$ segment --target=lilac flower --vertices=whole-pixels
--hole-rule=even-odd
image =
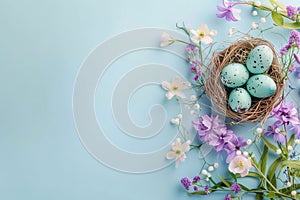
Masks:
[[[226,195],[224,199],[225,200],[232,200],[231,195],[227,194]]]
[[[288,124],[296,125],[300,124],[300,121],[298,117],[298,112],[296,108],[294,106],[292,102],[291,102],[288,104],[286,104],[284,98],[279,105],[272,110],[271,118],[273,117],[277,118],[281,125],[283,124],[290,125]]]
[[[193,187],[194,191],[198,191],[198,187],[196,186]]]
[[[235,194],[237,194],[241,191],[241,187],[236,183],[233,183],[231,187],[229,188],[233,191],[234,191]]]
[[[224,148],[228,155],[227,159],[226,160],[227,163],[231,162],[235,157],[236,156],[236,152],[242,148],[243,147],[247,145],[247,144],[244,140],[243,142],[243,137],[238,137],[235,135],[234,134],[231,140],[228,144],[226,144],[225,148]]]
[[[197,55],[199,54],[199,48],[193,45],[189,44],[188,46],[187,44],[186,51],[188,54],[194,53],[192,54]]]
[[[282,125],[280,121],[276,121],[275,123],[269,126],[268,127],[267,131],[266,131],[262,134],[267,135],[273,135],[273,138],[275,142],[285,143],[285,139],[284,135],[280,132],[279,126]]]
[[[300,137],[300,127],[297,125],[293,125],[291,129],[289,130],[294,130],[294,135],[297,136],[295,137],[299,139]]]
[[[295,7],[291,6],[287,6],[286,9],[288,17],[292,18],[290,19],[295,19],[295,18],[298,13],[298,9]]]
[[[204,192],[205,191],[207,195],[210,194],[210,189],[208,185],[207,184],[204,188]]]
[[[240,20],[239,12],[240,14],[241,10],[239,9],[233,8],[237,3],[230,2],[226,0],[223,0],[223,6],[225,7],[217,6],[217,8],[221,13],[215,15],[219,18],[223,18],[224,16],[227,21],[231,21],[235,22]]]
[[[184,186],[186,190],[189,190],[191,185],[192,185],[192,181],[190,179],[186,177],[185,177],[181,179],[181,182],[183,186]]]
[[[221,127],[219,134],[213,136],[213,138],[211,142],[209,143],[212,143],[216,151],[219,151],[217,152],[224,150],[224,147],[231,141],[234,136],[234,132],[231,130],[225,130],[224,129],[225,128],[226,129],[226,125],[223,129]]]
[[[193,183],[195,183],[199,182],[201,178],[199,177],[201,176],[197,175],[193,178]]]
[[[291,33],[288,44],[285,46],[280,50],[280,54],[285,55],[288,50],[293,47],[295,47],[300,48],[300,33],[296,30],[292,30]]]

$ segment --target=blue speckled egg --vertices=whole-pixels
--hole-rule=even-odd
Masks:
[[[260,45],[251,50],[247,58],[246,63],[247,68],[251,73],[255,74],[259,74],[263,73],[269,69],[272,63],[274,56],[273,52],[271,48],[265,45]]]
[[[239,113],[243,113],[247,111],[251,106],[252,101],[251,98],[251,97],[247,91],[248,90],[246,90],[242,88],[234,88],[236,89],[232,90],[230,94],[228,99],[228,103],[231,109],[235,112]]]
[[[276,91],[277,87],[276,84],[273,79],[266,75],[260,74],[259,75],[255,75],[249,78],[248,83],[247,81],[246,87],[249,93],[253,96],[259,98],[264,98],[272,96]]]
[[[247,69],[243,64],[237,63],[232,63],[224,67],[221,73],[221,80],[224,85],[230,88],[231,88],[239,87],[245,84],[249,78],[249,73]]]

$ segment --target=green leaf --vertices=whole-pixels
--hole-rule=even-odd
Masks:
[[[281,27],[288,29],[299,29],[300,27],[300,22],[295,22],[293,23],[284,23]]]
[[[262,137],[263,140],[266,146],[271,149],[275,151],[278,149],[272,144],[264,137]]]
[[[269,198],[274,198],[278,196],[273,192],[271,192],[267,194],[266,197]]]
[[[269,180],[273,185],[273,186],[277,187],[276,177],[275,174],[277,170],[278,167],[281,163],[282,158],[280,157],[278,158],[273,162],[269,168],[268,172],[267,177]],[[269,184],[268,186],[267,184],[268,188],[270,188]]]
[[[265,144],[264,147],[263,153],[258,164],[259,168],[260,168],[262,173],[265,174],[266,170],[267,161],[268,157],[268,148]]]
[[[289,146],[292,146],[294,142],[295,138],[295,137],[294,133],[289,140],[288,143]]]
[[[247,176],[249,177],[260,178],[260,175],[258,173],[254,172],[249,172]]]
[[[255,197],[256,199],[257,200],[263,200],[263,194],[261,193],[257,193]]]
[[[196,192],[191,192],[188,194],[195,195],[206,195],[208,194],[204,191],[198,191]]]
[[[231,184],[224,179],[219,175],[218,174],[218,178],[226,185],[226,187],[230,188],[232,184]]]
[[[270,2],[275,8],[275,6],[278,7],[284,11],[286,11],[286,6],[283,4],[279,2],[274,0],[270,0]]]
[[[300,170],[300,161],[298,160],[286,160],[282,162],[281,169],[286,166],[292,168],[294,168]]]
[[[284,20],[282,16],[275,11],[272,11],[272,18],[275,24],[279,26],[283,26],[284,22]]]

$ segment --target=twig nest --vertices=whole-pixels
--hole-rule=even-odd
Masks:
[[[237,41],[227,48],[220,52],[215,52],[213,56],[212,61],[210,65],[210,70],[207,75],[205,85],[206,89],[206,93],[209,98],[218,111],[226,116],[239,121],[251,122],[255,122],[259,121],[264,122],[268,117],[273,108],[278,102],[279,98],[284,87],[284,82],[280,64],[279,63],[276,53],[272,44],[265,40],[258,38],[252,38],[248,39],[242,39]],[[241,113],[235,112],[229,107],[228,102],[229,94],[232,89],[224,86],[221,81],[221,73],[222,69],[232,63],[240,63],[246,65],[247,58],[252,49],[260,45],[264,45],[268,46],[272,50],[273,56],[272,64],[268,70],[263,73],[273,79],[276,85],[276,90],[272,96],[265,98],[258,98],[252,97],[252,103],[250,108],[245,112]]]

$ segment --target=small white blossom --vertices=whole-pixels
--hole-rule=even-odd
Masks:
[[[171,121],[172,124],[179,125],[180,124],[180,120],[177,118],[173,119]]]
[[[290,151],[294,150],[292,149],[294,148],[290,145],[286,148]]]
[[[276,152],[276,154],[280,155],[282,152],[282,150],[281,149],[277,149]]]
[[[254,158],[255,156],[254,152],[253,154],[252,152],[251,158]]]
[[[208,174],[207,170],[203,169],[201,173],[204,175],[207,175]]]
[[[176,95],[177,96],[183,98],[185,98],[186,97],[184,93],[182,91],[189,88],[190,87],[190,83],[188,82],[181,82],[179,76],[175,76],[172,81],[171,83],[164,81],[162,83],[162,87],[166,90],[168,91],[166,95],[166,96],[169,100],[173,98],[172,97]]]
[[[296,139],[295,142],[296,144],[300,144],[300,139]]]
[[[211,176],[211,174],[209,173],[207,173],[207,177],[210,178]]]
[[[287,182],[286,185],[288,187],[292,186],[291,185],[291,182]]]
[[[247,145],[251,145],[252,144],[252,140],[250,139],[247,140]]]
[[[251,26],[253,30],[257,29],[259,26],[257,23],[253,22],[252,22]]]
[[[207,177],[204,179],[208,182],[209,181],[209,177]]]
[[[191,141],[189,140],[183,143],[182,144],[180,138],[177,138],[173,144],[172,142],[172,151],[168,152],[166,157],[168,158],[166,159],[175,159],[176,161],[176,167],[178,167],[179,161],[179,160],[183,162],[186,158],[186,157],[185,153],[189,151],[190,149],[190,145]]]
[[[180,119],[182,119],[182,114],[178,114],[178,116],[176,116]]]
[[[262,5],[260,1],[256,1],[255,4],[255,6],[261,6]]]
[[[239,150],[237,151],[236,152],[237,157],[238,156],[242,154],[243,153]]]
[[[258,13],[255,9],[252,13],[253,16],[257,16],[258,14]]]
[[[189,105],[185,105],[184,107],[187,111],[188,109],[189,111],[190,107]]]
[[[262,133],[263,131],[263,129],[261,128],[257,128],[256,131],[258,134]]]
[[[174,41],[173,39],[168,33],[164,32],[161,37],[161,40],[160,47],[164,47],[169,45],[175,42]]]
[[[245,152],[244,150],[243,155],[248,156],[249,154],[246,150]]]
[[[214,168],[218,168],[219,166],[219,165],[216,161],[214,164]]]
[[[194,115],[195,113],[194,109],[193,111],[192,109],[190,112],[190,115]]]
[[[280,133],[282,131],[278,128],[276,128],[275,131],[275,133]]]
[[[198,110],[200,109],[200,105],[199,104],[195,104],[194,107],[197,111]]]
[[[196,99],[196,95],[191,95],[190,99],[193,101],[197,100]]]
[[[260,20],[261,23],[266,23],[266,18],[265,17],[261,17]]]
[[[298,191],[293,190],[291,193],[292,196],[296,196],[297,192]]]
[[[214,171],[214,167],[213,166],[209,166],[208,169],[208,171],[211,171],[209,172]]]

